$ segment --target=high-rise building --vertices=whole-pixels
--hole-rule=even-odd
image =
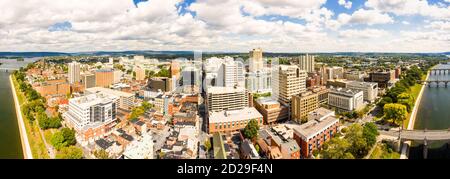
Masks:
[[[219,73],[219,77],[218,86],[231,87],[237,86],[242,87],[246,86],[245,85],[245,81],[244,74],[245,68],[243,63],[239,61],[234,61],[234,59],[232,58],[227,58],[224,63],[220,66]]]
[[[73,62],[68,64],[68,73],[69,83],[72,84],[78,83],[80,80],[80,64],[74,61]]]
[[[82,75],[81,76],[81,81],[85,88],[86,89],[91,88],[96,86],[96,81],[95,74],[90,73],[86,73]]]
[[[170,66],[170,70],[171,76],[176,76],[178,79],[180,75],[180,66],[179,62],[173,61],[172,61]]]
[[[309,113],[319,108],[319,98],[318,94],[311,91],[307,91],[309,92],[302,93],[298,95],[296,95],[292,97],[291,111],[291,119],[299,123],[308,121],[307,120],[308,114]]]
[[[114,74],[112,70],[110,69],[100,69],[95,72],[95,78],[96,86],[98,87],[102,87],[109,88],[109,86],[113,84],[114,80]]]
[[[121,79],[123,75],[123,72],[120,70],[115,70],[114,73],[114,82],[112,83],[117,84],[115,83],[120,83]]]
[[[263,93],[272,92],[271,84],[272,80],[272,75],[270,70],[268,69],[263,69],[263,70],[255,72],[250,72],[246,74],[246,80],[245,78],[246,86],[247,90],[249,90],[249,92],[256,93]]]
[[[252,49],[254,50],[250,51],[249,58],[249,70],[250,72],[254,72],[262,70],[264,66],[263,56],[263,52],[261,48],[256,48],[258,49]]]
[[[201,77],[200,70],[197,68],[193,66],[188,66],[182,70],[183,85],[185,86],[196,85],[194,86],[199,86],[201,82]]]
[[[272,96],[284,105],[290,105],[292,96],[297,95],[301,93],[306,91],[306,81],[307,73],[304,71],[299,69],[299,67],[295,65],[280,65],[273,68],[272,79],[272,89],[273,93]]]
[[[139,81],[144,81],[146,77],[145,73],[145,69],[144,69],[140,67],[136,67],[133,69],[136,75],[136,80]]]
[[[148,84],[149,90],[155,92],[159,92],[157,91],[161,90],[161,92],[169,92],[173,90],[173,85],[172,80],[171,78],[163,77],[155,77],[150,79],[149,78]]]
[[[248,99],[249,101],[247,94],[246,89],[242,87],[209,87],[207,90],[207,98],[206,96],[207,108],[208,112],[213,112],[225,110],[236,110],[241,109],[248,106]]]
[[[305,71],[308,72],[312,72],[314,71],[315,57],[313,56],[309,56],[311,55],[307,54],[304,56],[300,56],[298,59],[298,64],[300,69]]]
[[[119,98],[113,95],[105,93],[98,93],[70,99],[69,101],[68,110],[64,115],[64,118],[68,120],[70,126],[74,128],[80,136],[81,135],[83,140],[89,140],[94,138],[98,138],[107,133],[110,128],[108,125],[113,122],[116,118],[117,110],[117,102]]]

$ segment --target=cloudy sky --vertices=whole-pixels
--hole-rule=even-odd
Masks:
[[[0,51],[57,51],[62,52],[144,50],[186,50],[246,52],[255,47],[262,47],[264,51],[279,52],[435,52],[450,51],[450,0],[147,0],[19,0],[0,0],[1,13],[0,18]]]

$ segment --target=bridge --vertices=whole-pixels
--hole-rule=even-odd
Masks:
[[[19,69],[17,68],[4,68],[0,67],[0,72],[11,72]]]
[[[436,84],[437,88],[438,86],[439,88],[440,84],[445,84],[443,85],[447,88],[450,82],[450,80],[432,80],[420,81],[421,80],[417,81],[422,84],[426,84],[428,87],[432,87],[432,84]]]
[[[391,139],[395,138],[397,142],[397,146],[399,150],[400,148],[400,144],[403,142],[408,141],[412,141],[422,143],[424,147],[423,150],[423,155],[426,160],[428,153],[428,146],[431,142],[436,141],[445,141],[450,144],[450,129],[447,130],[411,130],[389,131],[379,131],[380,135],[387,136],[391,138]]]

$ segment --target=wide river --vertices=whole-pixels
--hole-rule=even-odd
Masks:
[[[0,159],[19,159],[23,158],[23,154],[20,136],[16,115],[14,101],[11,90],[9,78],[10,73],[0,69]],[[19,62],[13,59],[0,59],[0,64],[1,62],[0,68],[15,68],[22,67],[31,62],[36,60],[34,59],[26,59],[25,61]]]
[[[416,118],[414,129],[426,129],[430,130],[437,129],[446,129],[450,128],[450,83],[447,89],[443,84],[438,87],[434,84],[430,87],[425,87]],[[446,142],[434,142],[429,144],[428,151],[428,158],[431,159],[445,158],[450,159],[450,149]],[[409,158],[414,159],[423,159],[423,145],[413,143],[413,146],[410,150],[410,154]],[[429,76],[429,80],[433,80],[437,79],[442,80],[450,80],[450,74],[447,73],[443,74],[437,74],[437,76],[433,73]],[[439,68],[443,67],[450,68],[450,65],[441,65]]]

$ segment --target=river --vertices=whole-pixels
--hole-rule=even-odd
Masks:
[[[430,130],[437,129],[446,129],[450,128],[450,85],[446,89],[443,83],[439,88],[434,84],[430,87],[425,87],[421,101],[417,113],[416,120],[414,125],[414,129],[426,129]],[[444,142],[432,142],[428,148],[428,159],[438,159],[443,158],[450,159],[450,149],[448,145]],[[423,145],[417,143],[413,143],[410,150],[409,159],[423,159]],[[450,80],[450,74],[447,73],[435,75],[434,73],[429,76],[429,80],[433,80],[437,79],[442,80]],[[441,65],[441,67],[435,67],[438,68],[445,67],[450,68],[450,65]]]
[[[9,76],[10,72],[7,72],[3,70],[0,70],[0,159],[19,159],[23,158],[23,154],[20,135],[19,131],[14,102],[10,85]],[[16,68],[25,66],[29,63],[34,61],[37,59],[26,59],[23,61],[18,62],[13,59],[0,59],[0,64],[1,62],[0,68]]]

